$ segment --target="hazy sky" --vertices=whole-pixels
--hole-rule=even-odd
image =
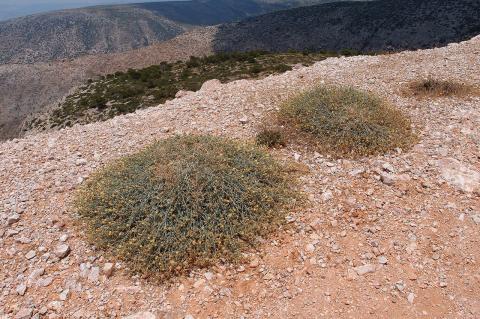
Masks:
[[[0,20],[3,20],[24,15],[47,11],[60,9],[80,7],[103,4],[125,3],[142,2],[167,1],[165,0],[86,0],[80,1],[82,0],[0,0]]]

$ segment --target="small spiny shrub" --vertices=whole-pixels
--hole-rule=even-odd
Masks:
[[[80,188],[75,201],[75,207],[85,224],[88,236],[92,243],[125,261],[133,272],[153,277],[166,278],[189,271],[193,268],[208,266],[217,261],[236,261],[243,249],[254,243],[257,236],[263,236],[276,229],[284,220],[285,209],[295,202],[296,194],[292,190],[287,170],[257,146],[216,137],[202,136],[181,136],[159,141],[140,152],[117,161],[95,174]]]
[[[271,128],[264,127],[257,133],[256,138],[256,142],[258,145],[262,145],[266,146],[270,148],[280,146],[285,146],[286,144],[286,140],[284,135],[281,129],[277,127]]]
[[[295,133],[318,145],[323,151],[339,157],[357,157],[384,153],[398,147],[405,148],[411,145],[414,140],[410,121],[403,113],[396,109],[387,102],[372,94],[349,87],[337,87],[319,86],[313,89],[293,97],[281,106],[278,117],[281,124]]]
[[[419,97],[437,97],[460,96],[476,93],[479,91],[473,87],[473,86],[450,80],[438,80],[431,77],[419,80],[415,80],[409,83],[404,91],[405,95],[411,95]]]

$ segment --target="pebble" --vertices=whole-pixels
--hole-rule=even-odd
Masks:
[[[379,264],[386,265],[388,262],[388,258],[385,256],[379,256],[378,259]]]
[[[43,268],[39,268],[32,271],[28,278],[28,283],[30,284],[36,282],[38,278],[39,278],[45,273],[45,269]]]
[[[139,312],[135,314],[125,317],[123,318],[126,319],[157,319],[156,315],[154,313],[146,311],[142,311],[144,312]]]
[[[87,160],[82,158],[78,159],[77,159],[75,164],[78,166],[86,165],[87,164]]]
[[[366,265],[359,266],[354,268],[355,272],[359,275],[364,275],[366,274],[375,272],[376,269],[374,265],[370,264],[364,264]]]
[[[36,252],[34,250],[30,250],[25,256],[28,260],[32,259],[36,256]]]
[[[330,200],[333,198],[333,194],[332,191],[328,190],[324,192],[323,192],[321,196],[321,199],[325,202],[329,201]]]
[[[10,226],[16,223],[20,220],[20,215],[18,214],[14,214],[10,215],[7,219],[7,225]]]

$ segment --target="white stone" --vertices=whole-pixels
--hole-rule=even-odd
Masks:
[[[359,275],[364,275],[366,274],[375,272],[376,269],[374,265],[370,264],[364,264],[366,265],[359,266],[354,268],[355,272]]]

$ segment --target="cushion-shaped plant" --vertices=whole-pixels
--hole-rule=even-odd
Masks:
[[[284,219],[285,208],[294,201],[295,196],[288,184],[287,172],[262,149],[254,145],[208,136],[181,136],[159,141],[140,152],[117,161],[93,175],[80,189],[75,203],[76,209],[86,224],[89,237],[94,244],[126,262],[135,273],[160,277],[167,277],[199,267],[207,266],[217,261],[235,261],[244,247],[255,243],[255,239],[277,228]]]
[[[336,87],[320,86],[292,98],[282,105],[279,112],[279,117],[285,127],[293,128],[301,132],[305,133],[325,151],[338,156],[363,156],[384,153],[398,147],[403,148],[410,146],[414,138],[412,132],[410,120],[401,112],[382,99],[370,93],[361,91],[350,87]]]

